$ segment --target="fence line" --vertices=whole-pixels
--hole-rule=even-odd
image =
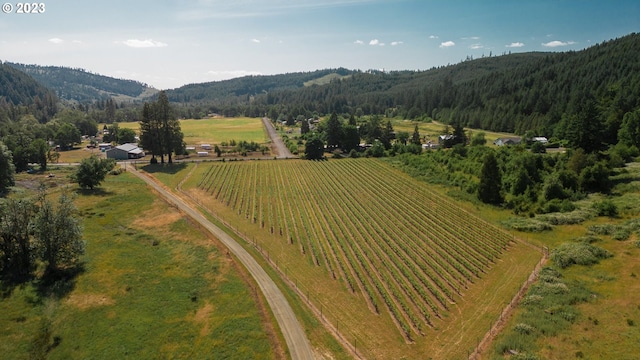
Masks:
[[[251,240],[237,228],[213,212],[209,211],[200,200],[195,198],[190,194],[181,189],[181,185],[190,177],[191,173],[195,170],[196,165],[175,188],[195,203],[236,235],[259,252],[264,260],[278,273],[283,281],[288,285],[290,289],[296,292],[300,298],[305,302],[316,318],[320,320],[325,327],[343,346],[353,357],[364,360],[363,354],[358,352],[357,343],[357,338],[353,333],[351,336],[353,343],[339,330],[339,321],[338,316],[327,311],[328,307],[316,299],[317,305],[312,301],[313,297],[309,289],[305,292],[302,285],[298,283],[297,279],[290,276],[285,265],[283,272],[276,259],[272,258],[269,254],[255,239]]]
[[[511,314],[516,308],[530,287],[538,278],[541,269],[547,262],[549,258],[549,252],[548,248],[544,247],[542,249],[543,256],[535,266],[529,277],[525,281],[519,290],[503,310],[495,322],[490,325],[489,330],[482,339],[478,341],[477,345],[469,355],[467,360],[475,360],[480,358],[482,351],[486,350],[496,335],[502,331],[506,325]]]

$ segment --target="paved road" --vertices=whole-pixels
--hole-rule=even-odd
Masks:
[[[265,128],[270,138],[276,153],[276,158],[290,158],[295,157],[289,150],[285,145],[283,141],[277,133],[273,124],[267,117],[263,117],[262,120]]]
[[[292,359],[314,359],[313,351],[304,330],[298,321],[292,309],[283,294],[273,281],[256,261],[241,245],[219,228],[206,219],[201,213],[195,210],[178,197],[135,169],[130,166],[129,171],[143,180],[160,194],[163,198],[199,223],[224,244],[244,265],[256,281],[270,306],[287,344]]]

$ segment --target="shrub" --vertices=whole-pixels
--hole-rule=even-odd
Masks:
[[[631,236],[631,232],[629,229],[622,227],[618,227],[614,232],[611,237],[615,240],[622,241],[626,240]]]
[[[610,200],[604,200],[602,201],[594,202],[592,206],[592,207],[596,212],[598,216],[602,216],[615,217],[618,215],[618,210],[615,204]]]
[[[519,323],[514,326],[514,331],[524,335],[527,335],[535,331],[535,328],[525,323]]]
[[[606,250],[593,245],[580,242],[581,243],[564,243],[562,244],[551,252],[551,259],[558,267],[565,268],[574,264],[583,265],[591,265],[599,262],[600,259],[608,258],[613,255]]]
[[[502,222],[503,226],[509,229],[526,232],[540,232],[552,229],[551,225],[545,222],[534,219],[520,218],[510,218]]]

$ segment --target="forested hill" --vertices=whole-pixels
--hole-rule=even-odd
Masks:
[[[39,120],[44,122],[51,118],[56,112],[58,99],[52,91],[45,87],[30,76],[4,63],[0,62],[0,121],[5,118],[10,114],[16,117],[23,113],[29,113],[35,116]]]
[[[15,105],[30,105],[38,101],[44,101],[45,99],[55,97],[52,92],[29,75],[17,70],[5,63],[0,62],[0,103]]]
[[[138,81],[119,79],[91,73],[82,69],[76,69],[67,67],[49,66],[29,65],[5,62],[5,64],[30,75],[43,85],[54,91],[62,99],[74,101],[81,103],[88,103],[105,100],[112,98],[117,101],[123,101],[141,99],[156,92],[154,89],[150,89],[147,85]]]
[[[563,137],[564,126],[562,119],[576,114],[587,99],[595,101],[602,118],[606,119],[611,135],[620,123],[624,114],[640,106],[640,35],[631,34],[621,38],[594,45],[581,51],[559,52],[540,52],[494,55],[424,71],[342,71],[348,76],[337,78],[325,85],[300,86],[305,79],[328,74],[331,70],[320,72],[248,77],[213,83],[190,85],[168,92],[172,101],[208,106],[210,110],[224,113],[228,115],[241,114],[256,116],[276,109],[275,113],[295,110],[299,112],[325,114],[331,113],[384,114],[413,119],[429,117],[448,123],[459,123],[469,127],[523,134],[530,129],[540,135]]]
[[[355,72],[342,68],[330,69],[274,75],[253,75],[221,81],[191,84],[167,91],[167,95],[171,101],[186,103],[227,104],[247,102],[250,97],[275,91],[300,89],[313,84],[322,84],[331,79],[344,78]]]

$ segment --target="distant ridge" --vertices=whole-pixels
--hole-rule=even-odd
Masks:
[[[80,103],[88,103],[105,100],[111,98],[118,102],[135,101],[151,96],[157,91],[146,84],[132,80],[119,79],[89,72],[83,69],[54,66],[29,65],[16,63],[4,62],[8,65],[29,75],[46,87],[54,91],[59,98]]]

